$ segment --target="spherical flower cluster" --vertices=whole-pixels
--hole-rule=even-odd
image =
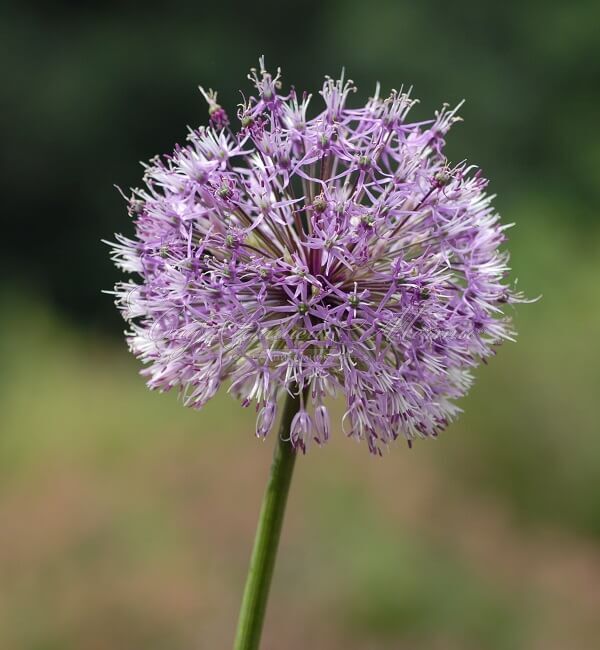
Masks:
[[[239,107],[240,131],[232,133],[226,112],[216,103],[216,93],[207,93],[211,126],[190,131],[187,144],[145,166],[145,189],[134,189],[128,206],[135,223],[135,239],[118,236],[112,252],[115,264],[138,279],[116,285],[117,303],[130,326],[128,338],[131,349],[144,363],[149,387],[162,390],[178,387],[186,404],[199,409],[214,395],[225,380],[244,405],[256,404],[258,437],[265,437],[273,426],[280,396],[291,391],[301,394],[301,408],[290,427],[291,444],[304,451],[311,440],[323,444],[331,433],[325,398],[341,391],[346,401],[342,427],[348,436],[366,440],[371,451],[378,454],[393,439],[436,436],[459,410],[453,401],[466,393],[472,381],[471,370],[512,333],[505,306],[522,298],[506,284],[508,254],[499,250],[505,231],[485,192],[487,182],[473,165],[448,163],[443,152],[446,134],[459,117],[445,105],[431,121],[411,123],[406,118],[415,100],[401,90],[381,99],[378,89],[363,107],[349,107],[347,99],[356,90],[351,81],[326,79],[320,93],[324,106],[317,115],[309,117],[310,95],[281,91],[280,73],[269,75],[263,63],[249,76],[258,92]]]

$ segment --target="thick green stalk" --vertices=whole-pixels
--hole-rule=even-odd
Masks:
[[[257,650],[259,646],[268,597],[285,510],[287,499],[295,462],[296,453],[289,441],[291,422],[300,408],[300,396],[287,395],[275,448],[270,474],[260,513],[256,535],[243,597],[234,646],[234,650]]]

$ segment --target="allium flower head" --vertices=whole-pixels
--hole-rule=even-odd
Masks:
[[[275,420],[278,400],[287,390],[301,393],[302,407],[291,425],[292,445],[304,451],[311,440],[324,444],[331,428],[324,398],[342,392],[346,406],[342,426],[347,435],[366,440],[371,451],[378,454],[393,439],[436,436],[460,409],[453,402],[467,392],[472,380],[471,369],[494,352],[494,346],[511,337],[510,323],[504,314],[507,304],[522,299],[506,284],[508,254],[499,250],[505,232],[485,190],[487,182],[476,168],[463,162],[452,165],[444,156],[445,136],[459,116],[446,105],[427,122],[410,122],[407,115],[415,102],[408,93],[393,90],[385,100],[377,90],[364,106],[348,107],[353,81],[326,79],[320,92],[322,108],[316,116],[309,116],[310,95],[281,90],[280,73],[272,75],[261,66],[249,75],[258,93],[240,105],[238,133],[230,131],[228,117],[211,90],[206,94],[212,126],[190,131],[185,145],[145,166],[145,189],[134,189],[128,205],[135,224],[135,239],[118,236],[112,254],[117,265],[137,278],[116,286],[117,303],[130,326],[128,338],[131,349],[144,363],[149,387],[162,390],[178,387],[187,406],[202,407],[226,380],[243,405],[257,405],[257,436],[266,437]]]

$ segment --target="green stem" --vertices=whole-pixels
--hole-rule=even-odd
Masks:
[[[289,440],[291,422],[300,408],[300,395],[287,395],[275,448],[270,474],[261,509],[250,565],[243,596],[234,646],[234,650],[257,650],[259,646],[268,597],[285,510],[287,499],[295,462],[296,454]]]

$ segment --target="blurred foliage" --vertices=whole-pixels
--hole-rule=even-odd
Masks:
[[[397,444],[381,463],[337,434],[327,448],[312,451],[298,470],[267,626],[267,647],[342,649],[564,648],[585,650],[599,646],[600,441],[595,408],[600,380],[600,230],[598,226],[600,139],[596,116],[600,95],[600,5],[597,1],[477,3],[473,0],[394,2],[216,3],[175,2],[167,3],[3,3],[0,9],[3,139],[0,151],[5,216],[1,255],[9,272],[0,282],[2,312],[0,399],[0,647],[13,650],[228,647],[269,455],[253,438],[253,413],[237,408],[223,392],[199,415],[147,390],[118,337],[123,327],[108,297],[100,294],[117,276],[99,239],[131,228],[115,183],[125,188],[140,183],[139,161],[169,150],[185,137],[185,125],[205,124],[208,114],[196,85],[216,88],[230,114],[249,85],[244,75],[261,54],[300,89],[318,90],[324,73],[336,75],[344,65],[365,98],[379,79],[384,88],[414,85],[415,119],[427,118],[443,103],[468,99],[447,144],[451,160],[466,157],[484,167],[504,220],[518,223],[510,232],[513,273],[528,296],[544,298],[515,310],[518,343],[503,345],[461,405],[466,412],[437,442],[417,444],[411,453]]]
[[[449,442],[448,453],[461,455],[461,470],[478,489],[489,487],[509,500],[524,522],[541,516],[600,536],[600,500],[593,496],[600,493],[598,418],[595,409],[600,379],[600,270],[598,259],[600,235],[597,229],[590,232],[574,229],[560,218],[562,207],[529,201],[515,211],[519,226],[514,231],[511,249],[515,268],[523,269],[520,285],[537,290],[542,296],[538,303],[516,308],[517,343],[504,345],[488,366],[479,370],[480,380],[462,406],[466,410],[459,423],[468,440],[461,450]],[[519,218],[522,211],[529,219]]]
[[[335,585],[335,617],[348,639],[377,640],[383,643],[405,638],[409,643],[428,645],[436,636],[454,640],[462,647],[496,650],[521,647],[526,637],[526,619],[522,611],[527,601],[527,595],[508,594],[473,571],[472,567],[447,542],[435,543],[425,537],[403,531],[399,536],[390,522],[382,522],[373,512],[372,495],[361,492],[356,484],[347,482],[328,494],[321,494],[316,529],[321,554],[331,562],[323,569]],[[348,516],[347,503],[352,500],[352,517]]]

